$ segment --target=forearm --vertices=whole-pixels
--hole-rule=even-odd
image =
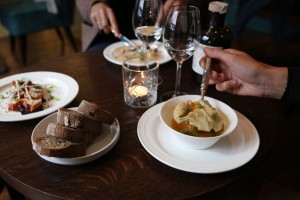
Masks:
[[[281,99],[284,93],[287,86],[288,76],[288,71],[287,67],[271,67],[271,66],[266,69],[265,74],[266,75],[264,87],[264,97],[272,98],[277,99]]]

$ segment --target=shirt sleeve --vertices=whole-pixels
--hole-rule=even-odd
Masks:
[[[281,99],[283,101],[289,103],[295,103],[300,104],[300,68],[292,67],[288,67],[288,80],[286,89]]]

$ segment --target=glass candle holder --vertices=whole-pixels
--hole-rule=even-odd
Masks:
[[[158,61],[149,58],[145,59],[138,57],[140,58],[131,58],[123,62],[122,67],[123,80],[124,98],[125,103],[130,106],[134,108],[144,108],[149,107],[155,104],[157,100],[158,79],[159,69],[159,65]]]

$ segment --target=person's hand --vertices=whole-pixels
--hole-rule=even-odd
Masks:
[[[213,58],[209,80],[209,84],[216,84],[216,89],[219,91],[225,91],[233,94],[242,95],[256,96],[261,97],[270,97],[279,99],[283,94],[286,85],[287,77],[287,69],[278,67],[271,66],[260,62],[254,59],[246,53],[233,49],[225,49],[225,50],[214,48],[203,48],[206,56]],[[200,59],[201,66],[204,66],[205,58]]]
[[[167,15],[170,8],[170,7],[178,5],[183,5],[181,4],[186,5],[188,1],[189,0],[167,0],[164,5],[164,11],[165,15]]]
[[[100,3],[95,3],[91,8],[91,10],[90,17],[94,27],[100,30],[103,30],[106,34],[111,32],[113,30],[114,35],[117,37],[119,36],[119,29],[118,25],[114,12],[111,7],[110,7],[106,4],[102,2],[98,2]]]
[[[159,14],[158,18],[156,22],[157,24],[161,24],[164,23],[164,20],[168,13],[169,9],[173,6],[182,5],[186,5],[188,1],[189,0],[167,0],[163,5],[163,12],[159,12]]]
[[[164,5],[164,12],[167,17],[167,15],[169,10],[172,6],[185,5],[188,3],[188,0],[167,0]]]

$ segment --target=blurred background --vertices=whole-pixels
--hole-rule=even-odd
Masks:
[[[261,5],[255,7],[262,7],[248,16],[248,21],[241,21],[240,30],[234,32],[234,38],[231,47],[247,52],[256,58],[262,60],[269,58],[266,60],[273,60],[274,64],[279,66],[284,65],[297,65],[300,52],[300,39],[299,35],[300,29],[300,1],[292,0],[224,0],[230,4],[226,19],[226,23],[233,31],[239,28],[234,28],[237,22],[243,15],[243,10],[248,1],[253,1]],[[70,54],[76,53],[68,39],[65,32],[61,30],[63,41],[60,40],[59,36],[54,28],[51,28],[34,32],[27,34],[27,48],[26,65],[38,63],[53,58]],[[10,39],[8,30],[0,22],[0,58],[8,68],[22,67],[20,51],[20,46],[17,37],[15,43],[15,49],[14,54],[11,49]],[[70,26],[71,31],[73,35],[79,52],[81,49],[81,18],[74,5],[74,11],[73,20]],[[191,3],[199,6],[201,10],[202,24],[203,30],[207,28],[208,22],[207,11],[209,0],[191,0]],[[272,25],[278,21],[277,29],[273,30]],[[1,0],[0,5],[5,3],[5,1],[10,2],[17,0]],[[279,17],[274,17],[274,12],[280,12]],[[274,7],[274,2],[279,3],[279,8]],[[246,8],[248,11],[256,8]],[[35,23],[33,18],[31,23]]]

